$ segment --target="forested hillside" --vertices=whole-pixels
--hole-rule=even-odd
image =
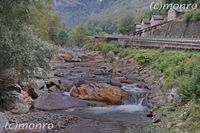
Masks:
[[[64,23],[68,25],[68,26],[72,26],[86,21],[90,19],[102,20],[106,21],[106,20],[110,19],[113,21],[119,20],[120,16],[127,14],[133,14],[131,15],[137,14],[143,9],[148,8],[148,7],[152,1],[159,1],[157,0],[101,0],[103,1],[97,0],[57,0],[56,4],[55,5],[55,10],[62,16]]]

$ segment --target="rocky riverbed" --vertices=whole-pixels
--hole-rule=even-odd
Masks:
[[[74,133],[119,133],[126,132],[128,133],[146,131],[151,124],[151,122],[147,115],[151,106],[149,99],[149,94],[153,91],[150,89],[156,85],[148,83],[154,78],[144,78],[145,72],[139,67],[136,64],[133,60],[118,60],[113,63],[106,63],[105,58],[99,53],[86,51],[88,50],[78,49],[68,50],[62,49],[52,63],[52,67],[53,73],[48,76],[48,78],[37,77],[38,79],[33,81],[29,84],[21,84],[16,86],[18,91],[13,91],[12,94],[19,99],[15,101],[13,107],[10,111],[1,114],[5,119],[1,119],[4,124],[6,120],[10,123],[51,123],[54,125],[54,129],[49,130],[45,128],[45,130],[23,130],[11,131],[20,133],[24,132],[37,133],[43,132]]]

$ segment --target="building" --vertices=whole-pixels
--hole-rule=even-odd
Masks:
[[[140,23],[136,23],[135,26],[135,31],[137,31],[141,30],[141,24]]]
[[[189,11],[189,10],[182,9],[180,8],[181,9],[176,9],[170,8],[168,11],[168,21],[170,21],[175,20],[175,19]]]
[[[159,15],[152,15],[151,19],[150,20],[151,26],[152,26],[162,23],[164,20],[163,16]]]
[[[141,29],[144,29],[151,26],[151,24],[149,18],[144,18],[143,20],[142,18],[141,25]]]

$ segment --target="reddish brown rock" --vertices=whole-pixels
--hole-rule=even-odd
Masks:
[[[58,86],[59,87],[60,86],[60,82],[62,82],[58,79],[54,78],[50,78],[50,79],[45,80],[46,85],[49,87],[53,86],[54,85]]]
[[[83,84],[78,87],[74,89],[73,90],[71,95],[77,97],[78,97],[85,100],[93,100],[105,102],[110,104],[114,104],[121,103],[124,98],[126,98],[126,94],[125,93],[121,88],[114,86],[112,86],[108,84]]]
[[[81,58],[81,62],[85,62],[96,63],[103,63],[104,61],[104,57],[98,53],[90,53],[86,55],[83,55]]]
[[[55,57],[54,61],[59,62],[67,62],[72,60],[73,58],[73,54],[69,52],[64,50],[60,50],[56,57]]]

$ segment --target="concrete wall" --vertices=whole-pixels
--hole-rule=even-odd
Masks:
[[[200,37],[200,21],[198,22],[192,22],[188,23],[181,21],[177,22],[171,22],[166,24],[162,26],[157,29],[150,32],[147,32],[146,35],[156,37],[182,37],[187,38],[196,37],[194,38]]]

